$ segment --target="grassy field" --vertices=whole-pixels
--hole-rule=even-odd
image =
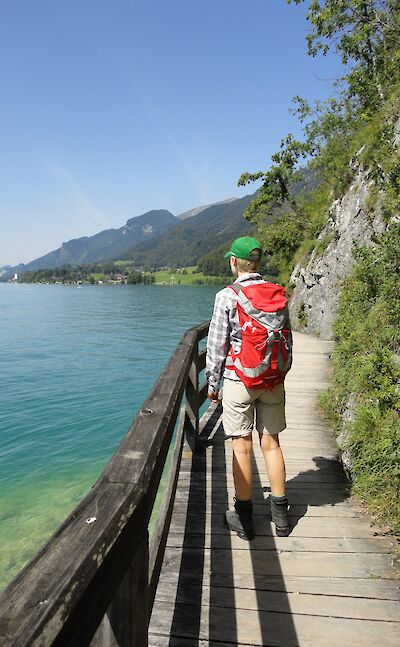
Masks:
[[[182,273],[182,271],[176,272],[172,272],[168,270],[155,271],[156,281],[157,284],[192,284],[197,280],[206,278],[202,273],[193,273],[193,269],[189,269]]]
[[[225,284],[224,280],[217,277],[209,277],[200,272],[196,272],[196,267],[189,267],[179,271],[162,270],[154,272],[156,279],[156,284],[176,285],[205,284],[214,284],[218,283]]]
[[[127,267],[132,266],[132,261],[128,260],[116,260],[118,261],[114,261],[114,265],[119,267],[123,268]]]
[[[95,280],[97,281],[100,280],[104,280],[106,277],[106,275],[102,273],[91,273],[90,276],[91,277]]]
[[[206,276],[201,272],[197,272],[197,266],[185,267],[187,268],[177,269],[176,268],[170,269],[160,270],[152,272],[145,272],[146,275],[155,275],[155,283],[165,285],[179,285],[202,284],[228,284],[228,279]],[[132,269],[132,261],[117,260],[114,264],[122,270],[129,271]],[[97,277],[97,275],[92,274],[92,276]]]

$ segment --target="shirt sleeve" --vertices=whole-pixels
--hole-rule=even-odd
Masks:
[[[229,350],[230,340],[229,305],[225,290],[221,290],[216,296],[212,318],[210,324],[207,343],[206,368],[206,378],[210,389],[215,393],[219,388],[225,366],[226,358]]]

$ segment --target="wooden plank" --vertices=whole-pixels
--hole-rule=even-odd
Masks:
[[[148,622],[150,616],[148,602],[148,558],[149,554],[148,539],[148,533],[146,533],[144,540],[136,552],[135,558],[128,568],[122,581],[104,618],[90,644],[91,647],[135,647],[139,646],[148,647]]]
[[[232,480],[230,463],[228,460],[225,465],[219,461],[213,462],[211,470],[211,459],[206,463],[204,459],[200,460],[197,456],[193,458],[193,469],[203,478],[202,474],[206,474],[207,481],[225,477],[227,481]],[[315,466],[311,461],[309,464],[309,470],[302,462],[286,461],[287,473],[287,484],[295,478],[298,483],[309,481],[314,482],[318,484],[318,477],[314,477],[315,471]],[[324,477],[329,476],[333,477],[338,476],[337,481],[346,482],[343,471],[328,465],[322,469],[318,471],[318,475]],[[268,481],[266,469],[260,466],[257,470],[253,469],[253,481],[256,482],[257,476],[263,481]],[[182,478],[185,478],[185,473],[190,473],[192,464],[188,462],[183,462],[181,470]]]
[[[192,474],[190,470],[190,465],[186,464],[181,466],[179,480],[183,483],[187,483],[191,481],[202,480],[206,477],[207,482],[211,482],[217,485],[220,483],[233,484],[233,476],[229,465],[225,465],[225,470],[219,469],[217,464],[213,470],[211,465],[203,465]],[[306,487],[306,483],[310,483],[312,487],[317,487],[322,483],[342,483],[347,484],[348,482],[342,470],[338,471],[331,470],[321,471],[315,469],[304,472],[299,471],[292,466],[287,472],[287,484],[294,479]],[[262,472],[258,471],[257,475],[264,480],[268,480],[266,471]]]
[[[288,490],[288,499],[290,504],[296,504],[320,506],[335,505],[345,504],[348,496],[345,490],[336,492],[331,490],[321,491],[309,489]],[[217,503],[221,500],[227,501],[229,497],[224,496],[223,490],[217,489],[215,493],[213,491],[213,497]],[[187,493],[183,492],[179,489],[176,496],[177,504],[178,506],[180,501],[187,499]],[[199,502],[191,504],[197,508],[198,503]]]
[[[210,322],[210,320],[206,320],[191,329],[190,330],[194,331],[196,335],[196,343],[198,343],[206,337],[208,333]]]
[[[267,576],[254,574],[235,574],[235,586],[239,589],[246,589],[264,591],[277,591],[291,593],[298,595],[305,594],[320,596],[332,596],[356,598],[366,598],[380,600],[390,600],[400,602],[400,592],[399,581],[395,579],[371,579],[359,578],[319,577],[307,576],[303,577],[289,576]],[[172,589],[176,589],[178,582],[183,588],[203,584],[208,587],[211,581],[214,588],[227,588],[227,579],[226,574],[212,573],[203,573],[203,577],[199,579],[197,573],[178,573],[165,568],[162,574],[162,581],[167,583]]]
[[[318,494],[327,499],[342,500],[347,497],[348,491],[348,484],[346,481],[339,479],[335,482],[322,482],[317,484],[307,481],[303,483],[300,477],[293,477],[293,479],[289,479],[286,485],[288,496],[297,492],[313,494]],[[213,496],[213,500],[218,500],[218,496],[226,498],[226,493],[230,496],[234,494],[235,490],[232,479],[229,483],[217,482],[215,483],[208,479],[206,487],[206,495]],[[180,492],[183,498],[191,488],[194,495],[201,487],[200,482],[193,479],[191,482],[180,480]],[[262,499],[268,499],[270,492],[270,488],[267,484],[261,488],[258,484],[254,486],[253,496]]]
[[[199,389],[198,395],[199,399],[199,406],[200,406],[206,401],[208,393],[208,383],[206,382],[204,382]]]
[[[296,525],[291,531],[291,536],[296,537],[300,537],[363,538],[373,537],[374,533],[368,522],[361,518],[341,517],[334,518],[308,517],[306,516],[299,519]],[[216,534],[224,534],[228,531],[224,525],[222,514],[208,514],[200,515],[196,513],[181,514],[177,512],[174,512],[171,523],[171,531],[178,532],[187,524],[194,533],[202,532],[205,524]],[[273,536],[273,526],[270,522],[267,516],[255,516],[254,523],[256,535],[262,535]]]
[[[311,458],[303,459],[298,459],[290,456],[284,458],[288,471],[296,469],[296,473],[314,473],[316,466],[316,460]],[[343,469],[336,459],[324,458],[318,461],[318,472],[328,474],[343,474]],[[196,471],[207,471],[210,461],[210,457],[204,456],[194,456],[193,461]],[[212,468],[213,473],[225,472],[229,463],[228,459],[221,461],[216,458]],[[184,463],[182,467],[183,471],[191,469],[191,465]],[[259,467],[259,473],[266,473],[265,466],[261,471],[262,462]]]
[[[211,534],[208,530],[205,534],[191,534],[190,529],[186,529],[186,534],[170,532],[167,543],[169,547],[179,548],[185,544],[185,548],[238,550],[257,551],[299,552],[344,553],[371,553],[392,554],[395,546],[394,542],[385,537],[379,537],[359,539],[329,538],[304,538],[256,536],[252,542],[245,542],[233,533],[222,535]]]
[[[288,457],[285,461],[288,475],[288,479],[304,475],[313,477],[316,472],[319,475],[339,475],[343,477],[344,471],[336,461],[326,460],[320,463],[317,471],[315,468],[315,460],[309,458],[306,460],[298,460]],[[228,468],[228,477],[231,473],[229,460],[219,460],[215,456],[211,467],[211,453],[207,452],[203,457],[197,456],[193,457],[193,463],[182,463],[181,473],[190,472],[192,464],[195,468],[196,473],[200,473],[205,472],[210,475],[226,474]],[[257,471],[260,476],[267,476],[266,467],[260,463]]]
[[[295,477],[297,482],[301,482],[303,489],[308,488],[313,489],[318,488],[324,484],[334,484],[341,483],[347,486],[348,482],[343,472],[335,473],[319,473],[316,469],[313,474],[307,472],[303,474],[293,471],[287,474],[288,487],[294,487],[296,483],[290,483]],[[229,467],[227,466],[229,473],[212,471],[212,469],[202,470],[191,474],[189,470],[180,470],[179,480],[182,485],[190,483],[195,483],[204,479],[204,474],[207,473],[207,483],[213,487],[221,487],[233,485],[233,476]]]
[[[202,603],[200,610],[189,604],[171,604],[159,601],[156,627],[151,624],[151,632],[183,638],[206,640],[219,640],[243,645],[262,646],[293,647],[297,645],[304,647],[336,647],[343,645],[361,645],[365,647],[374,647],[378,644],[383,644],[387,647],[398,647],[398,623],[319,616],[311,616],[277,612],[259,611],[237,609],[233,610],[214,608]],[[193,627],[190,619],[200,611],[200,626]]]
[[[355,510],[353,506],[348,503],[348,501],[331,505],[319,505],[299,504],[290,503],[288,512],[289,517],[293,518],[292,523],[304,517],[322,517],[318,524],[325,523],[323,519],[329,517],[333,520],[337,518],[346,518],[361,519],[365,522],[365,516],[362,512]],[[227,499],[226,502],[222,501],[212,503],[212,513],[218,525],[220,520],[228,508],[232,508],[233,501]],[[253,507],[253,516],[270,519],[270,508],[268,503],[254,500]],[[209,524],[211,524],[210,514],[210,510],[204,506],[201,502],[190,502],[190,513],[204,516],[204,511]],[[179,518],[185,523],[185,516],[187,513],[188,499],[182,501],[176,502],[174,514],[179,515],[181,517],[174,517],[174,523],[178,523]],[[371,526],[371,531],[370,536],[381,535],[379,527]],[[186,530],[191,533],[191,527],[189,522]]]
[[[195,452],[199,441],[199,386],[198,382],[197,355],[197,346],[193,352],[191,365],[186,386],[186,405],[185,428],[186,446],[193,452]]]
[[[247,647],[246,645],[232,642],[228,643],[219,641],[215,642],[215,641],[192,639],[188,639],[180,637],[177,638],[169,635],[164,635],[149,633],[149,647]]]
[[[309,576],[320,577],[367,578],[376,577],[389,579],[394,577],[394,571],[386,554],[363,554],[302,552],[298,553],[281,551],[278,555],[271,552],[236,550],[231,552],[224,549],[207,549],[183,548],[185,549],[167,547],[165,553],[165,567],[175,572],[182,570],[186,564],[195,572],[212,569],[214,573],[222,573],[270,575],[295,576],[300,577]]]
[[[400,602],[392,600],[378,600],[367,598],[305,594],[289,593],[285,591],[262,591],[235,586],[234,597],[230,588],[196,584],[181,584],[176,588],[168,581],[162,580],[157,591],[157,601],[173,604],[175,600],[180,604],[199,597],[199,588],[201,592],[201,599],[212,603],[212,607],[245,609],[265,611],[282,612],[289,610],[294,614],[375,620],[391,622],[399,621]]]
[[[175,445],[170,468],[169,478],[163,494],[163,500],[158,513],[157,521],[153,530],[151,540],[149,552],[149,584],[148,605],[151,612],[163,559],[169,529],[175,500],[176,489],[178,481],[180,463],[183,449],[184,433],[185,409],[181,408],[180,417],[175,441]]]
[[[345,517],[346,518],[361,519],[365,521],[365,515],[361,512],[357,511],[347,501],[331,505],[321,505],[297,504],[291,503],[288,511],[289,517],[293,518],[292,524],[303,517],[320,517],[324,519],[328,517],[333,519]],[[227,499],[226,502],[222,501],[212,503],[212,512],[215,516],[214,518],[219,526],[219,522],[225,512],[228,508],[232,508],[233,501]],[[270,508],[268,503],[254,500],[253,507],[253,516],[270,519]],[[204,518],[204,511],[209,524],[211,524],[210,514],[210,510],[203,505],[200,501],[190,502],[190,513],[200,515]],[[188,504],[188,499],[175,503],[174,515],[180,515],[180,517],[174,517],[174,523],[177,523],[179,518],[185,523]],[[379,527],[371,527],[370,537],[376,534],[381,534]],[[189,522],[186,530],[191,533],[191,527]],[[322,519],[318,524],[325,523]]]
[[[222,408],[221,401],[217,404],[213,403],[211,401],[207,409],[200,419],[199,425],[200,429],[200,438],[202,442],[201,445],[203,448],[216,442],[215,433],[220,430]],[[212,436],[212,440],[210,440],[210,436]]]
[[[198,371],[199,373],[205,369],[206,363],[206,356],[207,352],[205,348],[204,350],[200,351],[198,355]]]
[[[295,458],[291,457],[289,462],[294,460],[298,461],[303,461],[312,460],[316,454],[323,459],[327,461],[338,461],[338,450],[335,448],[324,447],[326,448],[320,448],[318,452],[316,452],[310,449],[297,447],[298,448],[294,448],[295,454]],[[226,458],[228,462],[233,453],[231,450],[229,443],[226,452]],[[262,465],[261,457],[253,459],[253,463]]]
[[[294,453],[296,457],[288,456],[288,463],[295,461],[299,463],[302,461],[311,461],[315,463],[315,459],[316,451],[303,449],[300,451],[298,447],[294,446],[289,450]],[[230,446],[226,446],[220,456],[218,451],[212,452],[214,461],[215,462],[219,460],[222,465],[229,464],[233,453]],[[322,463],[327,462],[328,465],[330,461],[335,462],[339,461],[336,455],[337,449],[324,451],[321,447],[320,450],[317,454],[319,462]],[[264,461],[263,457],[260,455],[252,456],[252,463],[254,467],[256,466],[263,471],[265,470]],[[207,451],[208,455],[211,456],[211,451]],[[286,448],[286,454],[289,452]],[[299,466],[301,469],[301,464]]]

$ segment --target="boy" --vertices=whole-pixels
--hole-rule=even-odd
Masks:
[[[285,466],[278,435],[286,427],[285,414],[285,398],[283,378],[271,388],[271,384],[262,384],[260,388],[247,388],[234,369],[231,357],[227,360],[228,354],[241,352],[242,334],[237,307],[239,288],[266,284],[258,272],[261,256],[261,243],[251,236],[235,239],[225,257],[230,259],[231,272],[237,277],[234,283],[235,289],[228,287],[217,293],[208,336],[206,374],[208,385],[208,398],[214,402],[218,401],[221,380],[224,376],[223,403],[223,424],[226,436],[232,439],[233,457],[233,473],[235,492],[234,510],[225,512],[225,521],[230,530],[235,531],[240,538],[250,540],[254,537],[252,514],[252,429],[257,428],[271,488],[271,513],[278,537],[289,535],[288,504],[285,492]],[[285,326],[291,331],[288,319]]]

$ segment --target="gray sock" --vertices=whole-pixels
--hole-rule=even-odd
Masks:
[[[273,500],[277,502],[282,501],[284,501],[286,499],[286,495],[287,494],[278,496],[274,495],[271,491],[271,496]]]

